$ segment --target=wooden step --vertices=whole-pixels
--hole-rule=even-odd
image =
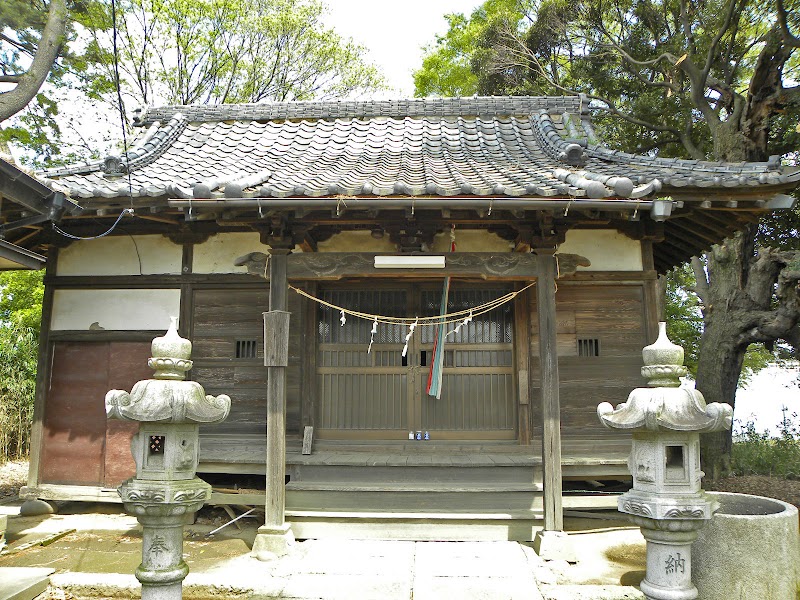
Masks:
[[[401,487],[389,489],[389,485],[383,488],[364,491],[334,490],[306,490],[286,489],[286,508],[293,510],[305,510],[353,512],[360,511],[373,512],[377,511],[406,513],[413,512],[452,512],[456,507],[460,512],[489,513],[522,510],[542,510],[542,492],[524,491],[459,491],[451,489],[434,492],[406,491]]]
[[[469,493],[542,492],[543,488],[542,484],[508,483],[477,483],[463,482],[447,483],[440,481],[421,481],[414,483],[403,483],[399,484],[395,482],[357,481],[348,482],[336,481],[292,481],[286,485],[286,491],[316,491],[351,492],[430,493],[441,493],[452,492]]]
[[[433,482],[447,484],[455,483],[474,484],[484,483],[493,484],[536,484],[542,481],[541,468],[510,463],[504,465],[466,464],[436,464],[353,465],[331,464],[320,465],[316,464],[292,465],[287,469],[291,482],[347,483],[366,482],[400,484],[404,483],[410,485]]]

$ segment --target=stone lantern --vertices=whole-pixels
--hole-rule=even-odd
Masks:
[[[182,595],[182,582],[188,573],[188,567],[182,557],[184,523],[210,498],[211,486],[195,476],[198,463],[199,423],[218,423],[228,416],[231,400],[227,395],[206,396],[203,387],[196,382],[183,380],[191,367],[191,342],[178,336],[175,317],[171,325],[165,336],[154,339],[148,365],[155,370],[154,378],[137,382],[130,393],[119,390],[108,391],[105,402],[108,418],[140,422],[139,432],[132,439],[131,447],[136,466],[136,476],[124,482],[118,489],[126,511],[136,516],[143,528],[142,562],[135,573],[142,585],[142,600],[180,599]]]
[[[640,526],[647,543],[647,571],[639,589],[651,600],[693,600],[699,595],[691,580],[691,546],[698,532],[713,515],[718,506],[701,490],[700,433],[725,430],[731,428],[732,408],[726,404],[714,403],[707,405],[700,391],[680,387],[680,377],[686,375],[683,348],[671,343],[666,334],[666,323],[659,323],[659,337],[654,344],[643,349],[644,366],[641,372],[648,381],[648,388],[634,389],[626,402],[615,407],[608,403],[599,404],[597,411],[601,421],[606,427],[631,431],[633,436],[628,465],[633,478],[633,488],[618,499],[618,510],[631,516],[630,520]]]

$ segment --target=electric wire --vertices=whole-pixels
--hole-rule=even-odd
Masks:
[[[111,227],[107,230],[99,235],[86,237],[76,236],[67,232],[62,229],[54,222],[52,222],[52,227],[56,232],[65,237],[76,240],[89,240],[98,239],[106,236],[113,232],[123,217],[127,215],[133,215],[133,208],[127,208],[122,210],[122,211]],[[138,247],[137,252],[138,254]]]
[[[123,147],[129,191],[130,205],[131,213],[133,213],[133,207],[132,180],[128,158],[128,147],[124,106],[121,90],[119,67],[119,56],[117,40],[118,36],[116,0],[111,0],[112,24],[112,36],[113,58],[114,77],[120,120],[123,142]]]

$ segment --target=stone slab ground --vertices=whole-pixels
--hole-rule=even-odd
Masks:
[[[354,540],[309,540],[297,543],[289,555],[271,562],[259,562],[248,555],[256,532],[256,520],[242,519],[240,531],[233,524],[210,538],[206,535],[218,525],[214,522],[187,526],[184,544],[185,558],[191,570],[184,587],[186,599],[265,600],[269,598],[300,599],[424,600],[438,598],[525,600],[624,600],[644,598],[636,587],[638,573],[644,570],[644,546],[638,531],[618,521],[567,520],[580,562],[575,565],[543,562],[528,545],[512,542],[430,542]],[[0,567],[13,566],[46,567],[57,570],[50,578],[51,586],[38,600],[138,598],[139,586],[132,574],[140,559],[141,530],[135,519],[123,513],[118,505],[71,504],[63,506],[58,514],[36,517],[19,517],[12,505],[0,506],[9,516],[9,551],[0,555]],[[36,541],[75,529],[47,546],[36,545]],[[13,552],[26,544],[26,550]]]
[[[55,569],[47,568],[17,567],[0,567],[0,600],[32,600],[47,590],[49,583],[49,577]]]

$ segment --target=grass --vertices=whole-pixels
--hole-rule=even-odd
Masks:
[[[794,421],[797,417],[797,413],[792,413],[791,418],[787,413],[784,407],[784,415],[777,437],[765,432],[756,431],[754,423],[750,422],[744,424],[735,432],[731,456],[732,471],[737,475],[762,475],[773,476],[789,479],[800,480],[800,429]]]

